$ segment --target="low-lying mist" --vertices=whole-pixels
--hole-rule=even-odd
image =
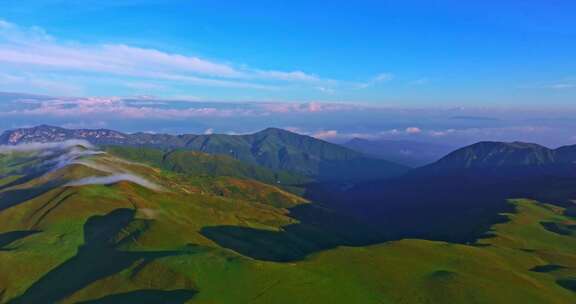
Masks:
[[[150,189],[157,191],[161,191],[163,189],[161,187],[141,177],[131,174],[114,174],[114,175],[98,177],[89,177],[74,181],[67,184],[64,186],[72,186],[95,185],[105,185],[114,184],[122,181],[126,181],[131,182]]]
[[[0,145],[0,153],[5,154],[9,153],[22,152],[39,152],[48,153],[56,151],[60,151],[69,149],[73,147],[82,147],[86,149],[95,149],[95,147],[87,141],[83,140],[68,140],[64,141],[58,142],[34,143],[28,143],[16,145]]]
[[[99,163],[97,158],[91,159],[91,156],[103,155],[107,154],[85,140],[69,140],[60,142],[34,143],[30,143],[15,145],[4,145],[0,146],[0,154],[10,154],[25,153],[29,157],[37,157],[42,160],[38,163],[34,164],[34,168],[26,168],[26,170],[47,173],[59,170],[71,165],[81,165],[101,172],[105,174],[110,174],[107,176],[91,176],[68,182],[65,186],[97,185],[98,184],[104,185],[113,184],[122,181],[128,181],[156,191],[163,191],[162,187],[151,182],[121,167],[116,168],[112,166]],[[122,159],[117,159],[117,163],[124,163]]]

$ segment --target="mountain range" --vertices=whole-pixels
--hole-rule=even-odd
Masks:
[[[454,146],[425,142],[404,140],[371,140],[359,138],[354,138],[342,145],[353,150],[358,151],[371,156],[392,161],[397,163],[406,165],[412,167],[418,167],[432,163],[443,157],[456,148]]]
[[[37,127],[17,129],[6,131],[0,136],[0,144],[9,145],[38,142],[55,142],[76,139],[81,139],[100,146],[113,145],[156,148],[168,151],[179,149],[195,151],[216,155],[225,155],[240,161],[265,167],[274,170],[288,171],[317,179],[322,181],[335,180],[339,181],[384,178],[401,175],[407,171],[407,167],[388,161],[370,157],[356,151],[311,137],[294,133],[280,129],[270,128],[253,134],[243,135],[227,135],[223,134],[201,135],[188,134],[180,135],[140,133],[129,134],[105,129],[92,130],[88,129],[68,129],[52,126],[42,125]]]
[[[538,175],[567,176],[576,175],[576,145],[565,146],[555,149],[551,149],[537,144],[518,142],[507,143],[501,142],[480,142],[454,151],[436,162],[413,171],[410,175],[445,175],[449,174],[488,175],[499,177],[510,177],[515,176],[522,177]]]
[[[111,145],[100,136],[92,135],[107,143],[96,146],[76,137],[55,142],[32,142],[0,146],[0,303],[385,303],[469,303],[471,299],[479,303],[571,303],[575,301],[576,233],[570,199],[576,198],[576,179],[564,178],[527,179],[518,184],[487,181],[471,183],[469,177],[459,175],[415,176],[411,174],[378,180],[324,181],[243,161],[226,154],[208,154],[183,147],[171,148],[129,144]],[[500,143],[498,148],[487,148],[483,145],[469,147],[447,158],[468,166],[479,158],[482,166],[501,168],[508,166],[539,166],[544,158],[524,155],[543,151],[538,146]],[[35,131],[37,141],[63,137]],[[524,189],[524,195],[516,196],[509,189]],[[319,142],[315,147],[333,147]],[[308,150],[311,155],[327,155]]]
[[[132,152],[153,153],[170,155],[175,151],[193,151],[223,157],[221,161],[228,159],[255,166],[251,170],[266,168],[275,172],[284,172],[311,178],[324,182],[329,181],[350,181],[373,180],[400,176],[409,171],[416,173],[432,172],[438,174],[460,170],[486,170],[524,168],[567,168],[576,163],[576,145],[568,146],[552,149],[536,144],[519,142],[481,142],[442,154],[449,147],[425,143],[398,141],[371,141],[360,139],[354,139],[342,146],[280,129],[269,128],[253,134],[241,135],[214,134],[208,135],[182,134],[183,135],[137,133],[129,134],[107,129],[69,129],[46,125],[4,131],[0,136],[0,145],[17,145],[27,143],[58,142],[75,139],[85,140],[97,146],[116,146],[133,147]],[[413,170],[383,158],[387,155],[398,155],[397,149],[412,149],[409,154],[418,154],[419,162],[430,161],[433,154],[438,160]],[[193,158],[201,154],[188,154]]]
[[[434,163],[418,168],[410,170],[407,174],[386,180],[374,180],[352,184],[330,183],[318,184],[308,189],[308,196],[316,201],[321,202],[342,213],[354,216],[398,238],[410,237],[462,242],[471,242],[484,235],[489,227],[503,220],[502,213],[513,212],[507,200],[511,198],[527,198],[554,203],[565,208],[570,213],[576,213],[576,161],[575,157],[576,145],[550,149],[537,144],[516,142],[480,142],[452,152]]]

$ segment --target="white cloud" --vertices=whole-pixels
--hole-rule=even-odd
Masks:
[[[266,115],[262,112],[258,112],[248,109],[243,109],[227,108],[221,109],[214,107],[193,107],[181,109],[157,107],[153,104],[145,105],[141,103],[132,104],[121,98],[114,97],[104,98],[93,97],[91,98],[79,98],[36,100],[36,107],[23,109],[0,112],[0,116],[27,116],[54,117],[89,118],[93,119],[97,118],[104,119],[115,118],[138,119],[183,119],[193,117],[222,117]],[[26,103],[31,104],[31,100],[26,100]]]
[[[244,103],[224,104],[217,102],[201,102],[195,101],[183,102],[179,99],[175,101],[159,99],[153,97],[142,96],[134,98],[107,97],[65,98],[35,97],[17,98],[11,101],[11,106],[0,110],[0,117],[14,117],[66,119],[74,118],[82,121],[95,121],[106,124],[111,119],[181,119],[203,117],[268,117],[275,115],[300,113],[315,114],[330,112],[355,111],[362,110],[363,106],[344,104],[314,102],[304,103]],[[213,131],[211,127],[206,132]]]
[[[150,189],[157,191],[162,191],[163,189],[159,186],[141,177],[131,174],[115,174],[108,176],[96,176],[84,178],[69,183],[65,185],[71,187],[75,186],[94,185],[105,185],[114,184],[123,181],[131,182]]]
[[[128,88],[140,90],[151,91],[165,90],[167,87],[164,85],[148,82],[126,82],[122,83],[122,85]]]
[[[312,82],[316,82],[323,81],[319,77],[305,73],[301,71],[288,72],[272,71],[256,71],[257,75],[264,78],[270,78],[279,80],[292,81]]]
[[[558,84],[553,84],[545,86],[543,87],[545,88],[559,90],[576,88],[576,84],[568,83],[556,83]]]
[[[82,146],[86,148],[92,149],[93,147],[90,143],[84,140],[68,140],[61,142],[37,143],[27,143],[16,145],[0,145],[0,153],[26,152],[40,151],[49,150],[66,150],[76,146]]]
[[[13,24],[10,23],[4,20],[0,20],[0,30],[4,30],[9,29],[13,27]]]
[[[324,131],[319,131],[313,134],[312,136],[319,139],[332,139],[338,137],[339,135],[337,130],[326,130]]]
[[[335,90],[331,88],[327,87],[320,86],[316,88],[321,92],[328,94],[334,94],[335,92]]]
[[[390,81],[394,79],[394,75],[390,73],[382,73],[378,75],[372,80],[375,82],[386,82]]]
[[[526,89],[540,89],[561,90],[572,89],[576,88],[576,79],[568,77],[560,80],[553,81],[546,83],[542,83],[535,85],[530,85],[520,86],[517,88]]]
[[[422,130],[420,128],[416,127],[409,127],[407,128],[406,128],[405,132],[409,134],[418,134],[422,132]]]
[[[261,103],[260,106],[264,109],[270,112],[275,113],[292,113],[296,112],[307,113],[332,112],[341,111],[345,111],[360,110],[365,108],[363,106],[348,104],[331,103],[315,102],[311,102],[307,103]]]
[[[285,71],[265,70],[235,65],[188,55],[166,52],[154,49],[137,47],[124,44],[112,44],[94,45],[66,42],[62,42],[48,35],[43,29],[36,27],[24,28],[0,19],[0,69],[16,71],[23,68],[31,72],[74,72],[96,74],[102,76],[107,75],[154,80],[166,80],[174,82],[204,86],[261,89],[273,89],[284,84],[298,82],[304,84],[311,83],[315,84],[332,81],[322,79],[317,76],[300,71]]]
[[[367,82],[358,84],[356,88],[363,89],[376,85],[380,83],[384,83],[392,81],[395,77],[395,75],[391,73],[380,73]]]

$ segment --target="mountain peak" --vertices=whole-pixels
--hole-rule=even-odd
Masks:
[[[270,127],[255,133],[258,134],[284,134],[297,135],[301,135],[284,129],[272,127]]]
[[[510,142],[488,141],[482,141],[477,143],[476,143],[466,147],[465,148],[477,147],[481,146],[496,147],[503,147],[515,149],[535,149],[533,148],[542,149],[549,149],[539,144],[519,141]]]
[[[116,131],[103,129],[94,130],[90,129],[68,129],[42,125],[32,128],[6,131],[0,138],[0,144],[15,145],[23,143],[40,142],[60,142],[72,139],[78,139],[85,140],[96,146],[106,145],[152,147],[168,150],[179,149],[202,152],[215,155],[226,155],[241,161],[275,170],[288,171],[325,180],[350,180],[359,178],[372,179],[384,178],[404,173],[408,169],[403,166],[380,159],[371,158],[345,147],[308,136],[302,135],[278,128],[268,128],[254,134],[242,135],[234,135],[218,134],[197,136],[192,134],[182,135],[136,133],[127,134]]]
[[[551,165],[556,162],[555,152],[552,150],[538,144],[522,142],[508,142],[482,141],[457,150],[449,154],[437,162],[426,167],[428,169],[432,168],[437,170],[442,169],[480,169],[506,167],[535,166]]]

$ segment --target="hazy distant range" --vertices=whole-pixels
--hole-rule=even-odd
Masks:
[[[383,139],[377,140],[371,140],[355,138],[342,144],[349,148],[363,153],[367,155],[380,158],[413,167],[418,167],[429,164],[438,160],[457,148],[458,147],[444,144],[404,140],[387,140]]]

